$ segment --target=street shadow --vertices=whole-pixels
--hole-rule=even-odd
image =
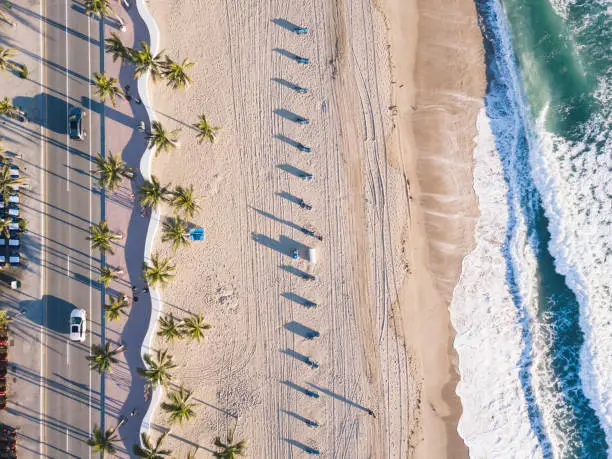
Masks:
[[[283,297],[302,306],[307,306],[305,305],[309,304],[309,300],[303,297],[292,292],[284,292],[280,294]]]
[[[292,445],[301,449],[305,452],[310,454],[314,454],[318,455],[319,451],[315,448],[309,446],[296,440],[287,438],[283,438],[284,441]]]
[[[272,51],[277,53],[295,62],[300,58],[300,56],[285,49],[281,48],[273,48],[273,50]]]
[[[135,129],[138,123],[134,118],[126,115],[117,110],[110,105],[105,104],[99,101],[83,96],[82,99],[82,105],[86,107],[91,104],[91,111],[97,113],[111,119],[112,120],[124,125]],[[118,98],[118,104],[129,103],[126,101],[122,101]]]
[[[310,390],[306,388],[296,384],[291,381],[288,380],[285,380],[280,382],[290,388],[295,390],[307,396],[309,396],[308,391]]]
[[[280,352],[299,361],[307,364],[309,361],[309,357],[294,350],[290,349],[284,349],[280,351]]]
[[[117,29],[121,29],[121,23],[116,19],[112,17],[106,16],[103,19],[105,25]],[[85,7],[74,1],[71,8],[75,11],[82,14],[86,15]],[[91,16],[91,20],[100,20],[92,16]],[[116,11],[113,7],[113,11],[117,12]]]
[[[274,109],[273,112],[277,115],[283,118],[293,122],[297,123],[298,120],[302,118],[302,117],[295,113],[286,109]]]
[[[252,239],[257,243],[276,251],[289,257],[291,257],[291,253],[293,249],[298,249],[299,252],[303,253],[308,247],[290,238],[281,235],[278,241],[271,238],[263,234],[252,232]]]
[[[308,424],[309,421],[310,420],[292,411],[281,409],[280,411],[283,413],[287,414],[287,415],[296,419],[306,424]]]
[[[288,164],[284,163],[286,164],[278,164],[277,167],[281,170],[297,177],[301,175],[307,174],[307,172],[292,165]]]
[[[294,32],[299,26],[283,18],[275,18],[271,21],[275,24],[291,32]]]
[[[280,268],[281,269],[291,274],[301,278],[304,278],[310,274],[305,271],[297,268],[291,265],[281,265]]]
[[[320,392],[332,397],[349,405],[350,406],[357,408],[365,412],[368,412],[368,408],[364,406],[352,401],[341,395],[335,393],[329,390],[316,385],[312,383],[308,383],[311,387]]]
[[[290,227],[299,230],[302,228],[300,226],[288,220],[284,220],[275,216],[272,214],[256,208],[250,206],[252,209],[260,215],[264,217],[268,218],[272,220],[286,225]]]
[[[310,337],[314,333],[316,333],[316,330],[299,323],[295,321],[292,321],[285,324],[284,328],[291,332],[304,338]]]
[[[59,23],[47,17],[43,17],[38,13],[34,11],[28,9],[13,2],[12,4],[11,10],[17,11],[25,15],[33,18],[37,21],[43,20],[45,23],[57,28],[85,41],[89,41],[91,37],[67,26],[67,24]],[[100,46],[100,42],[91,38],[91,44],[97,47]],[[72,9],[75,9],[74,4]],[[80,12],[84,12],[84,10]]]
[[[287,80],[286,79],[274,77],[275,78],[271,78],[271,80],[277,83],[294,91],[298,85]]]
[[[275,195],[276,195],[291,202],[291,203],[298,204],[301,202],[301,198],[298,197],[288,192],[284,191],[280,192],[276,192]]]
[[[283,142],[288,144],[293,147],[297,149],[300,145],[300,143],[286,136],[281,134],[277,134],[276,136],[275,134],[275,138]]]

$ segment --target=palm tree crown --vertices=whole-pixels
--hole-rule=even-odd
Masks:
[[[147,365],[147,368],[137,368],[137,373],[147,381],[146,387],[168,386],[173,377],[170,371],[176,367],[172,360],[172,357],[169,355],[167,350],[158,350],[155,359],[149,354],[144,354],[143,359]]]
[[[9,196],[13,193],[24,183],[24,179],[20,177],[15,177],[11,175],[11,171],[9,165],[5,163],[0,168],[0,194],[2,194],[5,203],[8,202]]]
[[[167,219],[163,225],[163,231],[162,242],[172,242],[174,251],[181,246],[188,246],[190,243],[188,226],[186,221],[177,216],[178,217]]]
[[[10,59],[18,52],[14,48],[5,48],[0,45],[0,70],[5,71],[12,69],[17,69],[18,67],[16,64],[12,63]]]
[[[116,97],[123,98],[125,97],[123,90],[117,85],[118,81],[115,77],[110,77],[105,73],[94,72],[94,76],[95,80],[92,84],[97,88],[95,93],[102,102],[106,102],[109,97],[114,108],[116,105]]]
[[[235,459],[236,456],[245,456],[246,442],[245,440],[241,440],[235,444],[233,442],[233,430],[229,430],[227,437],[227,443],[222,442],[219,436],[214,440],[214,445],[221,449],[221,451],[213,453],[215,457],[223,459]]]
[[[178,338],[179,339],[183,336],[182,325],[181,323],[176,321],[172,314],[171,314],[166,317],[161,316],[158,320],[159,325],[159,329],[156,335],[163,337],[166,341],[173,342]]]
[[[161,448],[163,442],[168,432],[164,432],[157,440],[154,445],[151,441],[150,437],[147,433],[143,432],[141,434],[141,442],[143,446],[137,445],[133,445],[133,452],[137,457],[147,459],[162,459],[170,456],[172,452],[169,450],[165,450]]]
[[[145,181],[143,185],[139,187],[138,193],[139,197],[139,203],[144,207],[155,208],[163,201],[167,201],[170,193],[169,188],[170,184],[167,186],[162,186],[159,181],[155,176],[151,176],[152,181]]]
[[[110,348],[110,342],[106,342],[104,347],[94,344],[91,349],[91,355],[85,357],[90,361],[90,368],[101,374],[108,373],[112,373],[112,365],[118,363],[116,356],[126,350],[125,346],[120,346],[114,349]]]
[[[92,448],[94,452],[102,452],[103,457],[107,454],[115,454],[116,452],[115,444],[120,440],[116,433],[117,427],[107,429],[104,433],[97,425],[93,427],[92,437],[87,440],[87,444]]]
[[[199,144],[207,140],[211,143],[216,143],[216,135],[217,131],[221,130],[221,127],[212,126],[209,124],[205,115],[200,115],[197,123],[192,126],[198,131],[197,137]]]
[[[141,50],[133,50],[131,54],[131,59],[135,66],[134,78],[136,79],[143,75],[148,71],[153,81],[156,82],[158,78],[162,76],[163,63],[162,58],[163,51],[155,55],[153,55],[148,44],[144,41],[140,41]]]
[[[129,306],[127,297],[125,295],[115,296],[109,295],[110,303],[104,305],[105,317],[111,321],[119,321],[121,314],[127,315],[124,310]]]
[[[169,152],[178,146],[178,140],[177,136],[181,129],[177,129],[169,132],[166,131],[162,124],[158,121],[153,121],[151,132],[147,132],[145,136],[149,143],[149,148],[154,148],[156,155],[161,151]]]
[[[170,413],[169,419],[169,423],[172,424],[178,421],[182,426],[185,421],[190,421],[195,415],[194,407],[197,405],[191,403],[187,403],[192,394],[181,385],[180,389],[177,391],[173,391],[168,394],[169,402],[165,402],[161,404],[162,409],[169,413]]]
[[[166,79],[168,85],[174,89],[181,88],[181,89],[191,82],[191,78],[187,75],[186,70],[194,66],[196,64],[186,59],[183,60],[182,65],[176,62],[166,55],[162,73]]]
[[[110,4],[109,0],[85,0],[85,4],[86,8],[84,13],[88,15],[93,15],[99,19],[103,17],[107,17],[114,12]]]
[[[171,278],[174,277],[173,271],[177,268],[171,264],[170,258],[160,258],[159,252],[151,255],[150,263],[143,263],[143,277],[149,286],[159,285],[163,288]]]
[[[172,194],[171,203],[177,212],[182,212],[188,218],[192,218],[199,209],[199,207],[194,196],[193,187],[194,186],[190,185],[187,187],[177,186]]]
[[[112,240],[121,240],[122,234],[114,233],[110,230],[106,221],[102,220],[98,225],[93,225],[90,229],[91,235],[87,239],[91,241],[92,248],[99,249],[102,253],[106,252],[113,253],[112,248]]]
[[[119,36],[114,32],[112,32],[109,38],[105,38],[105,51],[111,54],[114,62],[120,58],[122,66],[124,64],[126,59],[130,59],[131,56],[130,49],[125,46]]]
[[[21,113],[19,109],[13,105],[8,97],[4,97],[0,102],[0,115],[5,115],[10,118],[14,118],[18,117]]]
[[[191,341],[195,339],[200,343],[204,335],[205,330],[212,328],[210,324],[206,323],[203,319],[201,313],[191,316],[183,320],[183,326],[185,333],[189,337]]]
[[[100,273],[99,282],[103,284],[105,288],[108,287],[111,281],[117,279],[119,275],[123,273],[122,269],[113,268],[106,266],[100,269]]]
[[[97,167],[96,174],[98,174],[98,185],[112,192],[116,190],[124,178],[132,179],[134,176],[134,172],[133,168],[127,167],[126,163],[121,158],[122,154],[120,151],[116,156],[109,152],[107,157],[105,157],[100,153],[93,159]]]

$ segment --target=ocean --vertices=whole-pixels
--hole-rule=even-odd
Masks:
[[[487,74],[486,104],[479,117],[474,160],[474,188],[479,201],[480,215],[475,234],[475,249],[463,260],[462,273],[451,302],[451,319],[457,333],[454,345],[458,353],[461,380],[456,389],[464,409],[458,426],[473,458],[612,458],[612,245],[612,0],[475,0],[476,8],[483,37]]]

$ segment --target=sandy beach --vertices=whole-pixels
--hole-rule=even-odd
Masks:
[[[164,183],[194,185],[202,210],[190,223],[206,228],[206,240],[173,253],[169,245],[158,240],[155,246],[177,264],[177,277],[163,292],[164,310],[179,318],[199,311],[212,326],[204,343],[156,344],[169,349],[178,364],[175,380],[193,392],[197,404],[197,421],[172,428],[167,445],[180,457],[196,447],[210,451],[214,437],[235,428],[237,439],[246,439],[250,458],[306,456],[305,448],[314,448],[326,457],[467,457],[467,449],[455,429],[462,410],[454,389],[458,378],[448,306],[464,255],[471,249],[477,208],[472,187],[472,148],[485,85],[482,40],[471,0],[449,2],[388,0],[380,4],[366,0],[270,2],[210,1],[205,7],[197,0],[149,2],[160,28],[162,49],[179,61],[186,57],[198,64],[191,70],[192,84],[182,93],[159,84],[153,88],[153,109],[168,129],[182,128],[178,150],[157,157],[152,171]],[[217,144],[198,144],[190,126],[201,113],[221,129]],[[153,428],[167,429],[167,416],[159,409]],[[323,235],[322,242],[299,231],[303,226]],[[306,36],[291,32],[291,24],[309,27]],[[319,369],[310,369],[303,361],[307,355],[319,363]],[[294,92],[290,82],[310,89],[306,95]],[[317,264],[308,261],[308,248],[317,250]],[[309,57],[309,64],[298,64],[291,55]],[[297,141],[311,147],[311,154],[297,150]],[[321,334],[314,341],[304,338],[311,329]],[[309,125],[296,124],[295,115],[310,119]],[[299,208],[298,198],[313,206],[311,211]],[[300,170],[314,175],[312,181],[299,178]],[[299,277],[301,271],[317,277],[313,282]],[[318,302],[318,308],[305,308],[303,300]],[[318,400],[304,394],[305,389],[319,393]],[[318,421],[319,428],[306,426],[305,419]],[[298,261],[289,256],[298,248]]]

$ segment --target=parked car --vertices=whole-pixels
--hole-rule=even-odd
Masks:
[[[78,140],[82,140],[85,138],[86,134],[83,127],[83,120],[86,114],[85,111],[78,107],[74,107],[70,112],[68,120],[68,126],[69,134],[72,139]]]
[[[76,341],[81,342],[85,341],[86,335],[86,311],[83,309],[75,309],[71,311],[70,320],[70,341]]]

